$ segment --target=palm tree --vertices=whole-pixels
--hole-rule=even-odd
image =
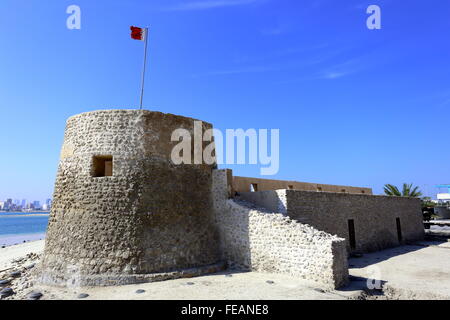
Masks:
[[[402,192],[400,192],[398,188],[395,186],[390,184],[386,184],[384,187],[384,191],[386,195],[390,196],[407,197],[419,197],[423,194],[420,191],[418,186],[413,187],[413,185],[404,183],[403,185]]]

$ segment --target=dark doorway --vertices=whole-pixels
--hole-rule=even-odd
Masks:
[[[403,240],[402,235],[401,225],[400,218],[396,218],[397,233],[398,237],[398,240],[401,244]]]
[[[348,221],[349,237],[350,247],[353,251],[354,250],[356,249],[356,245],[355,232],[354,221],[353,219],[349,219]]]

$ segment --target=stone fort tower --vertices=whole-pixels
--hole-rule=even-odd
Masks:
[[[210,266],[220,260],[217,236],[213,223],[211,191],[211,173],[215,165],[174,165],[171,161],[171,150],[178,142],[171,142],[172,131],[179,128],[187,129],[193,135],[195,119],[143,110],[103,110],[84,113],[70,117],[67,122],[55,186],[53,206],[50,216],[43,259],[41,267],[41,282],[51,284],[66,284],[73,279],[83,285],[123,284],[148,280],[151,275],[202,266]],[[210,124],[203,122],[203,130],[211,128]]]

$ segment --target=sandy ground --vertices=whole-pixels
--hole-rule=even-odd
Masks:
[[[317,284],[300,279],[284,275],[252,272],[232,272],[226,271],[224,272],[192,278],[177,279],[143,284],[107,287],[59,288],[35,284],[31,286],[23,285],[29,283],[29,279],[22,279],[20,284],[15,284],[18,280],[14,280],[11,287],[19,293],[6,299],[25,298],[30,291],[37,291],[43,294],[42,299],[78,299],[79,294],[84,293],[90,295],[84,299],[124,299],[128,300],[137,299],[160,299],[164,300],[177,299],[190,299],[194,300],[215,299],[221,300],[225,299],[248,299],[252,300],[265,299],[310,299],[314,300],[327,299],[355,299],[362,294],[359,290],[339,291],[330,291],[326,292],[320,289]],[[7,247],[0,250],[0,264],[1,268],[11,267],[12,262],[31,253],[39,255],[43,252],[44,240]],[[25,259],[20,265],[16,263],[14,268],[4,273],[3,278],[8,275],[11,271],[22,270],[22,278],[30,278],[31,272],[24,270],[22,266],[29,265],[32,261]],[[136,293],[138,289],[146,291],[142,293]]]
[[[0,236],[0,245],[2,248],[29,242],[32,241],[42,240],[45,239],[45,233],[32,233],[34,234],[30,234],[8,235],[4,235]]]
[[[411,245],[403,246],[385,250],[365,255],[360,258],[353,258],[349,260],[349,271],[351,275],[360,277],[364,279],[370,278],[380,280],[385,283],[384,288],[385,293],[389,298],[396,299],[450,299],[450,242],[424,241]]]
[[[266,274],[254,272],[234,273],[228,271],[209,275],[186,279],[179,279],[125,286],[88,288],[56,289],[42,286],[38,289],[45,294],[51,293],[56,299],[77,299],[80,293],[90,294],[86,299],[105,300],[109,299],[144,300],[217,300],[259,300],[263,299],[286,300],[338,300],[356,298],[360,295],[359,291],[344,292],[334,291],[325,292],[317,288],[316,284],[287,276],[275,274]],[[139,294],[137,290],[146,290]]]
[[[177,299],[201,300],[206,299],[247,299],[251,300],[266,299],[294,299],[329,300],[370,298],[399,299],[450,299],[450,242],[426,241],[363,255],[359,258],[350,258],[349,263],[351,282],[347,287],[326,292],[318,288],[316,284],[300,279],[284,275],[252,272],[224,272],[187,279],[179,279],[133,285],[109,287],[58,288],[39,285],[28,285],[31,272],[23,267],[43,252],[44,240],[27,243],[0,249],[0,270],[15,265],[14,269],[3,273],[3,277],[10,272],[18,269],[23,270],[21,278],[15,279],[11,286],[19,293],[6,299],[16,299],[25,298],[30,291],[37,291],[43,293],[42,299],[78,299],[80,293],[89,294],[83,299],[160,299],[164,300]],[[367,289],[367,279],[381,280],[385,294],[379,297],[362,294]],[[16,260],[31,253],[36,254],[24,259],[19,265]],[[369,284],[378,285],[377,281],[369,280]],[[144,290],[140,294],[136,290]]]
[[[21,258],[25,256],[30,253],[36,253],[38,254],[42,252],[44,248],[44,240],[40,240],[38,241],[34,241],[16,245],[10,246],[4,248],[0,248],[0,270],[3,270],[7,268],[11,267],[12,261],[16,259]]]

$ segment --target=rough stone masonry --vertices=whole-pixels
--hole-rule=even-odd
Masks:
[[[395,218],[387,219],[387,213],[380,214],[379,209],[394,208],[406,228],[405,237],[417,239],[422,236],[416,215],[416,201],[377,200],[374,196],[278,190],[241,194],[251,202],[234,199],[231,170],[216,170],[216,164],[187,164],[175,165],[171,160],[171,151],[178,141],[171,142],[171,134],[175,129],[184,128],[193,135],[195,119],[145,110],[102,110],[79,114],[68,119],[58,169],[43,258],[39,268],[39,282],[47,284],[69,286],[100,285],[115,285],[193,276],[217,271],[224,267],[286,274],[314,281],[324,288],[336,288],[346,283],[348,278],[347,256],[349,247],[345,228],[334,230],[333,226],[347,224],[348,212],[355,214],[356,228],[363,222],[368,231],[374,226],[382,228],[385,220],[389,225],[389,244],[395,245],[395,231],[391,231]],[[365,247],[379,247],[378,237],[368,238]],[[210,124],[203,122],[203,131],[212,128]],[[364,212],[364,206],[371,203],[370,211]],[[326,224],[321,222],[322,216],[329,220]],[[358,210],[352,210],[355,203]]]
[[[42,262],[41,282],[62,285],[73,283],[83,285],[102,285],[131,283],[161,277],[161,273],[215,264],[220,261],[217,232],[213,226],[212,203],[210,194],[212,165],[173,165],[170,159],[171,151],[176,142],[171,142],[171,132],[178,128],[184,128],[192,132],[194,119],[164,113],[141,110],[105,110],[79,114],[68,119],[55,186],[53,206],[49,219],[44,256]],[[102,175],[107,167],[112,165],[111,175]],[[204,131],[212,126],[203,122]]]

